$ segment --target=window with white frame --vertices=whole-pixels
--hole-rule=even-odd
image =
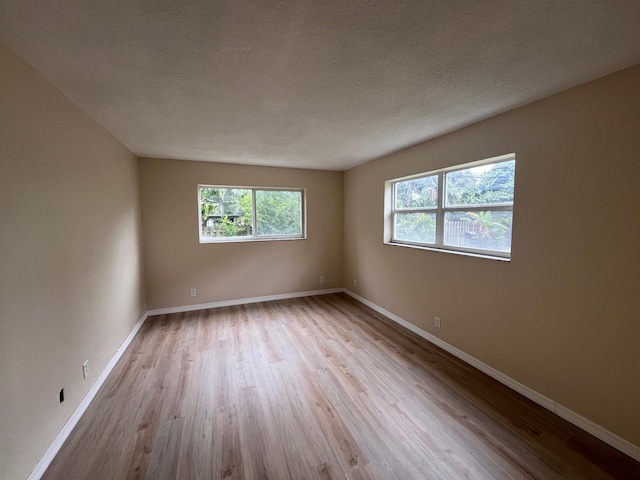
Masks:
[[[414,246],[450,251],[473,253],[499,257],[510,258],[511,250],[515,171],[515,154],[504,156],[394,180],[386,182],[386,208],[385,243]]]
[[[199,220],[199,236],[202,243],[213,242],[259,240],[295,239],[305,238],[304,189],[285,189],[198,185]]]

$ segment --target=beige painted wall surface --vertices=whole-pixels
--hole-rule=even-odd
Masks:
[[[345,286],[366,298],[633,443],[640,446],[640,136],[640,65],[345,172]],[[386,180],[512,152],[517,155],[512,259],[510,263],[383,244],[383,187]],[[442,317],[442,330],[433,328],[434,315]]]
[[[342,286],[343,190],[343,172],[337,172],[244,166],[216,163],[151,159],[140,159],[140,174],[147,304],[149,309],[154,309],[270,295],[308,291]],[[306,188],[307,216],[307,240],[199,244],[197,189],[198,184]],[[191,297],[189,293],[191,288],[197,288],[197,297]],[[318,283],[321,275],[325,276],[325,284]]]
[[[145,310],[143,292],[136,158],[19,58],[0,44],[0,479],[25,479]],[[83,381],[81,365],[87,358],[90,363],[90,377]],[[65,404],[58,404],[58,391],[65,389]]]

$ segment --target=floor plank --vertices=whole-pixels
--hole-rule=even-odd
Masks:
[[[640,464],[535,404],[344,294],[335,294],[151,317],[144,325],[44,475],[44,480],[103,479],[402,479],[640,479]]]

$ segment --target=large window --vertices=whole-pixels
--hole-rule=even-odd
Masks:
[[[509,258],[511,249],[515,169],[515,155],[505,156],[414,176],[388,181],[386,187],[386,211],[385,242],[445,250],[482,254]]]
[[[305,237],[304,218],[304,191],[300,189],[279,189],[199,185],[198,189],[200,230],[200,242],[207,242],[282,239],[299,239]]]

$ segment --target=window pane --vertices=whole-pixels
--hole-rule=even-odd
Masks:
[[[302,235],[302,192],[296,191],[256,190],[256,223],[257,235]]]
[[[431,244],[435,244],[436,238],[435,234],[436,228],[436,213],[431,213],[417,212],[415,213],[397,213],[395,216],[395,239],[404,241],[426,243]]]
[[[217,188],[213,187],[200,187],[201,224],[201,238],[237,237],[251,236],[252,212],[252,197],[250,189]]]
[[[446,206],[477,205],[488,205],[498,203],[508,203],[513,201],[515,166],[515,160],[505,162],[480,166],[458,171],[445,173],[446,190]]]
[[[436,207],[438,198],[438,174],[432,176],[409,180],[396,183],[395,190],[396,197],[395,204],[397,209],[408,208],[415,208]]]
[[[511,248],[512,219],[513,211],[492,211],[488,210],[476,212],[446,212],[444,222],[444,244],[449,246],[464,247],[505,252],[510,252]]]

